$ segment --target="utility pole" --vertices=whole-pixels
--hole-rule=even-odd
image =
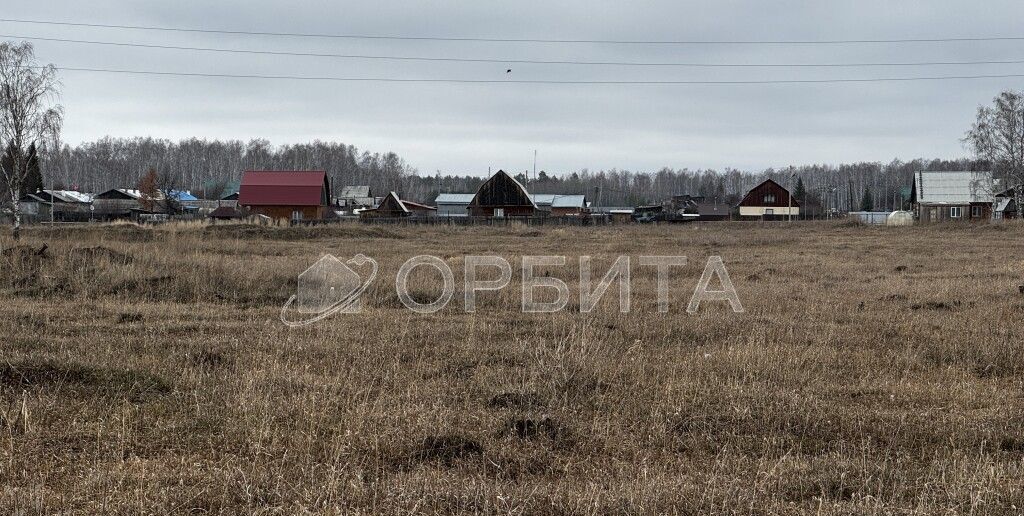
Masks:
[[[534,152],[533,169],[532,175],[533,173],[533,177],[536,181],[537,175],[536,165],[537,161],[537,151],[535,148]]]
[[[792,208],[793,186],[793,178],[796,176],[795,171],[792,170],[792,167],[790,167],[790,172],[791,172],[789,185],[788,199],[788,222],[791,223],[793,219],[792,214]]]

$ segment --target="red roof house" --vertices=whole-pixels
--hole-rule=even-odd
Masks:
[[[304,219],[325,219],[331,196],[329,181],[325,171],[244,171],[242,179],[237,203],[253,212],[277,219],[299,220]]]

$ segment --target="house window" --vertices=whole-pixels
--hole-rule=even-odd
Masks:
[[[494,218],[503,218],[504,216],[504,209],[502,208],[495,208],[493,214]]]
[[[954,207],[950,207],[950,218],[962,218],[963,212],[963,208],[961,207],[956,206]]]
[[[303,212],[300,210],[294,210],[292,213],[292,220],[302,220],[303,218]]]
[[[764,215],[772,215],[774,214],[774,210],[770,208],[766,209],[765,208]]]
[[[982,206],[972,206],[971,209],[971,217],[974,218],[981,218],[982,216]]]
[[[770,204],[775,203],[776,199],[775,195],[770,193],[765,195],[764,196],[763,200],[764,204]]]

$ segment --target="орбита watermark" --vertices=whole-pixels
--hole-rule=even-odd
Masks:
[[[378,273],[378,262],[360,253],[345,262],[328,253],[299,276],[297,292],[282,306],[281,319],[288,326],[296,327],[311,324],[337,313],[357,313],[361,311],[360,297],[375,280]],[[423,314],[436,313],[450,304],[456,293],[456,277],[448,262],[436,256],[420,255],[408,259],[399,269],[395,277],[395,290],[402,304],[412,311]],[[567,266],[566,256],[547,255],[543,256],[523,256],[520,263],[521,279],[521,311],[525,313],[554,313],[562,311],[569,304],[571,293],[565,280],[550,276],[548,269]],[[595,284],[591,256],[579,256],[579,309],[582,314],[592,312],[606,293],[617,283],[619,312],[627,313],[631,310],[633,264],[630,256],[619,256]],[[479,256],[471,255],[463,258],[463,310],[470,313],[477,311],[477,293],[502,290],[511,283],[513,272],[511,263],[503,257],[490,255]],[[685,311],[691,314],[697,313],[702,303],[712,301],[727,301],[733,312],[741,314],[744,310],[721,256],[710,256]],[[638,256],[637,266],[654,268],[655,272],[657,311],[664,314],[670,310],[670,270],[687,264],[687,256]],[[429,302],[418,301],[410,294],[409,277],[418,268],[432,269],[443,287],[438,297]],[[546,290],[555,294],[554,299],[540,300],[537,294]],[[289,309],[293,304],[300,317],[295,319],[289,318]],[[481,270],[488,270],[490,279],[479,279]],[[711,287],[712,279],[717,279],[721,287],[717,290]],[[366,280],[350,265],[363,271]]]

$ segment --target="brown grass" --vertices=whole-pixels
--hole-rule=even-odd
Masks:
[[[141,227],[122,225],[28,230],[18,247],[2,238],[0,322],[0,513],[456,513],[577,514],[637,513],[1014,514],[1024,509],[1024,390],[1022,226],[882,228],[820,223],[777,225],[727,223],[685,226],[590,228],[413,228],[352,225],[293,229],[238,225]],[[503,292],[479,294],[475,315],[461,311],[461,287],[449,308],[430,316],[403,309],[394,291],[394,275],[402,261],[422,252],[447,259],[460,282],[463,254],[500,254],[514,263],[513,282]],[[278,321],[280,306],[295,290],[297,274],[328,252],[344,259],[361,252],[381,261],[381,275],[364,297],[362,314],[339,314],[314,326],[291,330]],[[655,312],[654,269],[634,265],[633,312],[621,315],[609,295],[594,313],[579,314],[576,258],[592,254],[599,272],[618,255],[686,254],[691,262],[673,273],[676,288],[670,314]],[[569,281],[575,299],[559,314],[519,314],[519,258],[522,254],[566,254],[571,265],[550,272]],[[722,255],[747,311],[738,315],[715,303],[691,316],[682,311],[709,255]],[[418,300],[429,301],[441,291],[432,275],[419,270],[409,283]]]

